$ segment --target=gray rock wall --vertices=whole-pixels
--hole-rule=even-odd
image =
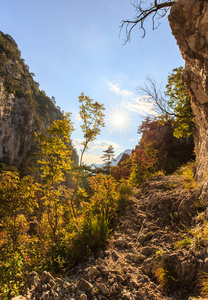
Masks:
[[[182,55],[185,61],[185,69],[183,79],[192,97],[192,107],[195,118],[195,132],[196,164],[196,178],[200,181],[204,180],[208,173],[208,2],[199,0],[180,0],[173,5],[169,16],[169,20],[172,32],[176,39]]]
[[[35,146],[34,135],[34,131],[38,129],[36,120],[35,115],[35,110],[31,106],[29,102],[23,98],[17,98],[12,94],[6,95],[4,88],[2,79],[0,79],[0,161],[9,164],[14,165],[17,167],[23,167],[28,159],[29,153],[33,150]]]

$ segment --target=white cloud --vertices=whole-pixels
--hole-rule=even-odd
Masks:
[[[75,116],[75,120],[76,120],[80,122],[82,120],[80,116],[80,114],[76,114]]]
[[[121,148],[120,145],[114,142],[105,140],[100,140],[102,141],[93,141],[89,143],[89,149],[90,151],[101,150],[105,150],[107,149],[109,145],[111,145],[115,148],[113,149],[117,149]],[[73,142],[74,147],[79,150],[82,148],[81,142],[82,144],[83,140],[81,139],[74,139]]]
[[[86,165],[97,164],[102,164],[103,162],[101,158],[101,155],[95,155],[91,153],[86,153],[83,158],[84,163],[88,164]]]
[[[121,90],[118,84],[114,84],[110,82],[108,82],[108,84],[110,88],[110,90],[117,94],[122,96],[124,97],[128,97],[132,95],[133,93],[133,92],[126,90]]]
[[[114,149],[116,149],[120,148],[120,145],[114,142],[105,140],[100,140],[102,141],[94,141],[90,143],[90,149],[98,150],[96,149],[106,150],[110,144],[111,145],[112,145]]]
[[[151,97],[147,96],[135,97],[135,95],[133,92],[126,90],[121,90],[118,84],[114,84],[110,82],[108,82],[111,92],[112,91],[118,95],[120,95],[124,97],[129,97],[129,100],[127,101],[123,101],[122,105],[124,108],[137,113],[143,116],[149,115],[153,115],[154,116],[158,115],[155,109],[155,103],[153,102],[148,101],[148,99]]]
[[[152,102],[148,102],[148,96],[144,96],[140,97],[133,98],[129,101],[126,101],[122,103],[122,106],[129,110],[137,113],[144,116],[148,115],[152,115],[154,116],[158,115],[156,111],[155,110],[155,104]]]
[[[106,140],[102,140],[100,141],[94,141],[89,143],[89,149],[87,150],[86,151],[83,158],[84,163],[89,164],[94,164],[92,163],[98,164],[102,164],[103,162],[101,158],[99,158],[103,155],[102,151],[107,149],[109,145],[113,145],[115,151],[116,149],[121,151],[121,146],[118,144],[114,142]],[[75,148],[77,149],[78,155],[80,154],[80,150],[83,148],[81,144],[84,141],[81,139],[74,139],[72,142]]]
[[[78,150],[80,150],[82,146],[81,145],[81,144],[83,140],[79,139],[73,139],[72,142],[73,146]]]

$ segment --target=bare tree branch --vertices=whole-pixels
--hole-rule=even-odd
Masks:
[[[121,22],[120,29],[120,34],[122,30],[125,26],[126,34],[126,38],[124,42],[125,45],[129,40],[130,42],[130,36],[133,29],[136,25],[137,25],[141,26],[138,28],[143,30],[143,35],[142,37],[143,39],[146,33],[144,25],[145,20],[152,14],[152,22],[153,30],[157,29],[160,24],[157,19],[157,25],[155,25],[155,20],[158,16],[158,19],[162,18],[166,15],[170,8],[176,1],[172,0],[149,0],[144,2],[141,0],[134,0],[136,1],[135,2],[131,4],[135,7],[136,12],[136,16],[134,20],[124,20]],[[147,2],[150,2],[148,7]],[[146,7],[142,7],[145,6],[146,4]]]
[[[164,94],[164,93],[161,92],[161,87],[157,87],[155,82],[152,78],[148,77],[147,76],[146,81],[147,83],[144,84],[144,86],[140,87],[140,85],[137,89],[143,96],[147,96],[148,97],[148,101],[156,104],[156,112],[160,115],[162,115],[168,119],[168,115],[170,117],[181,117],[180,115],[176,114],[173,112],[168,104],[168,101]]]

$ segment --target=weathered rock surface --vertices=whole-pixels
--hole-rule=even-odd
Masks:
[[[183,180],[177,175],[167,177],[159,176],[150,179],[139,188],[135,189],[135,195],[126,211],[108,242],[107,247],[86,262],[80,263],[61,278],[53,278],[47,271],[40,276],[35,272],[29,273],[26,283],[24,296],[29,300],[48,299],[52,300],[67,299],[93,299],[120,299],[181,300],[195,299],[191,296],[198,292],[199,273],[208,269],[208,250],[205,245],[207,241],[200,241],[200,246],[194,247],[194,242],[176,247],[178,242],[183,240],[182,234],[183,228],[190,228],[200,221],[197,217],[197,211],[182,209],[185,199],[197,203],[201,188],[191,191],[184,189]],[[202,216],[206,219],[206,206]]]
[[[14,165],[21,166],[24,161],[29,153],[34,147],[35,143],[33,139],[35,129],[37,129],[35,115],[34,117],[35,112],[32,108],[29,102],[22,98],[18,98],[11,94],[8,96],[6,95],[2,80],[0,78],[0,161],[3,161],[5,163]]]
[[[36,143],[34,140],[34,131],[38,132],[42,127],[50,125],[50,121],[47,125],[42,122],[38,121],[38,116],[37,112],[29,101],[23,98],[16,97],[11,92],[8,96],[5,91],[2,79],[0,77],[0,162],[2,162],[9,165],[13,165],[19,168],[23,168],[26,165],[31,153],[36,149]],[[61,116],[61,111],[60,113],[50,118],[53,120]]]
[[[196,175],[198,180],[202,181],[207,176],[208,164],[208,86],[208,2],[199,0],[180,0],[173,5],[169,16],[169,20],[172,32],[176,39],[182,55],[185,61],[185,69],[183,77],[184,82],[192,97],[192,107],[195,118],[195,133],[196,163]]]
[[[23,168],[26,167],[31,152],[36,150],[36,144],[34,140],[34,131],[38,132],[49,126],[56,119],[60,118],[62,114],[61,112],[44,92],[39,90],[37,81],[36,83],[33,78],[34,74],[29,72],[29,68],[21,57],[21,53],[12,37],[0,31],[1,54],[0,57],[0,136],[0,162],[9,165],[13,165],[19,168]]]

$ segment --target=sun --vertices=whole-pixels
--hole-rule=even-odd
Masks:
[[[117,126],[120,127],[124,126],[124,125],[126,122],[126,118],[124,114],[120,112],[116,113],[113,117],[112,115],[112,122],[117,128]]]
[[[120,131],[121,133],[127,130],[129,125],[129,118],[128,114],[124,109],[120,108],[113,108],[112,111],[107,114],[107,122],[109,126],[109,129],[113,131]]]

